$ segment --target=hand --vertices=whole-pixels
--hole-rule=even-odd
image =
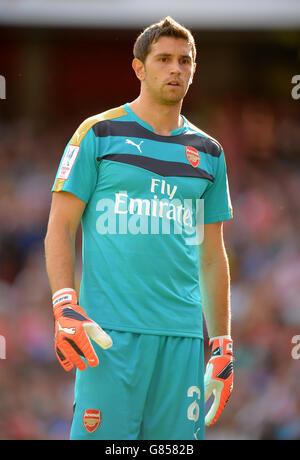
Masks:
[[[231,394],[233,387],[233,364],[232,347],[233,343],[230,336],[220,336],[210,340],[209,344],[211,348],[211,357],[207,365],[204,378],[205,394],[205,403],[213,393],[214,397],[214,401],[210,409],[205,418],[205,424],[209,426],[216,422],[224,408]]]
[[[96,323],[89,318],[81,307],[77,303],[77,297],[74,289],[63,289],[56,292],[52,297],[55,323],[55,349],[57,357],[64,370],[69,371],[75,366],[80,370],[84,370],[87,366],[84,360],[80,356],[84,357],[89,365],[92,367],[98,366],[99,362],[97,355],[91,343],[90,338],[91,338],[104,349],[111,347],[113,343],[111,337]]]

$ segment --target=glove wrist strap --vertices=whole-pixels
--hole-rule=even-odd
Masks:
[[[210,341],[213,341],[217,339],[225,339],[232,340],[231,335],[221,335],[223,336],[218,336],[210,338]]]
[[[209,345],[211,349],[211,353],[212,357],[218,356],[222,356],[227,355],[232,356],[233,346],[233,342],[231,338],[231,336],[227,335],[223,336],[219,336],[211,339],[210,338]]]
[[[70,288],[65,288],[59,290],[54,293],[52,297],[52,301],[53,309],[55,310],[60,306],[64,304],[77,304],[77,297],[76,292],[74,289]]]

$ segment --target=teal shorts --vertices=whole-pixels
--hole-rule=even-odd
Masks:
[[[102,350],[95,344],[99,359],[99,366],[76,372],[74,411],[70,439],[76,440],[204,440],[204,420],[205,416],[204,387],[203,340],[196,338],[150,335],[106,330],[113,339],[113,345],[110,349]]]

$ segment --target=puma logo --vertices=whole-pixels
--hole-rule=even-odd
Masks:
[[[58,321],[58,327],[59,331],[65,332],[66,333],[70,335],[74,335],[76,333],[76,329],[75,327],[71,328],[68,328],[62,327],[59,323]]]
[[[134,143],[132,140],[128,139],[126,139],[126,143],[134,146],[138,149],[140,153],[142,153],[141,146],[140,148],[141,144],[145,141],[142,141],[138,144]]]

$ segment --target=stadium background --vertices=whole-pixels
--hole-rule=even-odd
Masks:
[[[44,266],[43,245],[51,197],[50,190],[64,146],[79,124],[87,117],[134,99],[140,88],[131,68],[132,44],[143,27],[169,14],[193,30],[198,50],[197,75],[183,106],[183,113],[194,123],[220,141],[225,149],[235,219],[225,225],[225,236],[231,266],[232,290],[233,337],[235,345],[235,388],[230,401],[217,424],[207,430],[207,439],[300,439],[300,361],[292,358],[292,338],[300,333],[300,252],[299,248],[300,208],[299,154],[300,150],[300,100],[292,98],[292,76],[300,74],[300,12],[298,2],[261,0],[257,5],[243,2],[212,0],[207,6],[203,1],[165,2],[162,7],[157,0],[141,7],[136,1],[64,1],[20,0],[15,2],[0,1],[0,74],[6,78],[6,99],[0,100],[0,333],[6,339],[6,359],[0,360],[0,439],[67,439],[72,412],[74,373],[66,374],[57,362],[53,350],[53,322],[50,303],[50,292]],[[80,271],[80,238],[78,238],[78,275]]]

